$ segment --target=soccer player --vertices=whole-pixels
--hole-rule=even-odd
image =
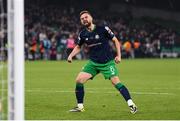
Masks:
[[[89,79],[93,79],[98,73],[102,73],[105,79],[109,79],[115,87],[122,95],[126,101],[130,109],[130,112],[134,114],[135,113],[137,112],[137,107],[134,102],[133,102],[128,90],[121,82],[118,76],[118,71],[115,65],[115,63],[120,63],[121,59],[120,43],[119,42],[112,31],[106,26],[96,26],[93,22],[93,18],[89,11],[81,11],[80,14],[80,18],[81,24],[85,27],[79,34],[77,44],[73,50],[68,57],[67,61],[70,63],[72,62],[72,58],[77,54],[79,53],[83,44],[87,44],[89,48],[89,53],[90,59],[88,63],[84,66],[82,70],[78,75],[76,79],[76,86],[75,91],[77,102],[77,107],[74,108],[68,111],[73,112],[83,112],[84,110],[83,100],[84,98],[84,83],[86,83]],[[113,41],[115,44],[116,49],[117,53],[116,57],[114,59],[112,52],[111,53],[111,48],[109,44],[109,41]]]

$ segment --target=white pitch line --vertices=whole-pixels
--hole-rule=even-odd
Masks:
[[[36,89],[26,89],[25,91],[29,93],[74,93],[74,90],[61,90],[47,89],[42,89],[38,88]],[[133,92],[129,92],[133,94],[144,95],[177,95],[173,93],[161,92],[137,92],[131,91]],[[85,92],[90,93],[97,93],[110,94],[114,94],[118,92],[113,91],[107,91],[101,92],[103,91],[88,90],[89,89],[85,90]],[[7,89],[2,89],[4,90],[0,90],[3,91],[7,91]]]
[[[99,90],[108,90],[111,91],[116,89],[114,87],[110,88],[102,88],[104,87],[99,88],[95,87],[96,88],[91,88],[88,87],[84,89],[87,90],[94,90],[92,91],[96,90],[94,91]],[[180,88],[142,88],[145,90],[180,90]],[[34,88],[32,89],[39,90],[62,90],[65,88]],[[66,90],[72,90],[75,88],[66,88]]]
[[[7,81],[5,80],[1,80],[0,84],[7,84]]]
[[[26,92],[39,93],[37,92],[46,93],[74,93],[74,91],[70,90],[65,90],[67,91],[63,90],[26,90]],[[154,92],[132,92],[130,93],[141,95],[176,95],[172,93],[168,93]],[[114,94],[117,92],[111,91],[104,92],[98,91],[85,91],[88,93],[99,93],[110,94]]]
[[[176,95],[172,93],[167,93],[155,92],[130,92],[134,94],[147,95]]]
[[[180,88],[153,88],[151,89],[158,90],[180,90]]]

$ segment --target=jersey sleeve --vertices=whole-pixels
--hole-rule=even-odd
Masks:
[[[114,34],[108,26],[103,27],[105,28],[105,33],[109,39],[111,39],[116,36]]]
[[[84,44],[84,39],[82,38],[81,33],[79,33],[78,38],[76,44],[80,46],[82,46],[83,42]]]

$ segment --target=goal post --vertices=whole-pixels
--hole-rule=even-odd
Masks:
[[[8,120],[24,120],[24,0],[9,0],[7,1],[7,5],[8,11],[7,9],[8,21]]]

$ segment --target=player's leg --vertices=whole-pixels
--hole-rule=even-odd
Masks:
[[[104,75],[105,79],[110,79],[112,83],[122,95],[127,102],[129,107],[130,107],[131,111],[131,113],[135,113],[137,110],[136,106],[135,105],[132,100],[128,90],[120,81],[119,77],[118,76],[118,71],[115,65],[115,62],[113,61],[111,61],[107,63],[103,66],[98,68],[103,75]]]
[[[84,100],[84,83],[88,82],[86,81],[88,80],[93,76],[89,73],[84,72],[80,72],[77,77],[76,80],[76,86],[75,91],[77,103],[77,107],[74,108],[69,111],[72,112],[83,112],[84,110],[83,102]]]
[[[77,107],[74,109],[78,109],[76,110],[69,110],[75,112],[80,112],[84,111],[83,101],[84,97],[84,83],[88,82],[86,81],[92,78],[98,73],[94,65],[90,62],[89,62],[83,67],[82,72],[79,73],[76,79],[76,86],[75,90],[77,102]],[[78,110],[79,108],[81,110]]]
[[[130,112],[134,114],[135,113],[137,112],[137,107],[132,100],[131,96],[130,95],[128,90],[125,85],[122,84],[118,76],[114,76],[110,78],[110,79],[112,83],[115,87],[121,94],[127,102],[129,107],[130,107]]]

